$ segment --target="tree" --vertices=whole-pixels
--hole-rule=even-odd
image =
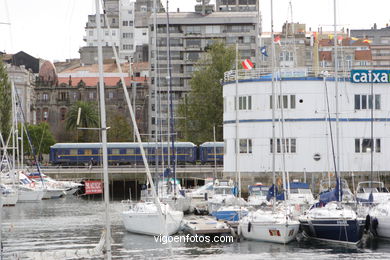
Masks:
[[[11,92],[11,84],[8,78],[6,68],[1,59],[0,60],[0,130],[3,136],[4,140],[7,140],[9,133],[10,135],[11,123],[11,113],[12,109]]]
[[[37,125],[27,125],[28,136],[29,136],[36,156],[38,158],[42,158],[42,154],[49,154],[50,150],[50,146],[56,143],[56,142],[51,132],[47,123],[43,122]],[[29,144],[27,135],[24,135],[24,141],[23,139],[24,147],[24,151],[26,155],[32,156],[33,154],[31,148]],[[20,125],[19,128],[20,130]]]
[[[110,128],[107,133],[108,133],[108,141],[111,142],[128,142],[132,140],[132,129],[128,121],[123,115],[119,114],[110,113],[109,116],[110,114],[108,121],[108,125]]]
[[[74,130],[79,127],[86,128],[95,128],[99,127],[99,119],[98,110],[95,104],[90,102],[78,101],[71,107],[67,115],[66,122],[66,130]],[[98,140],[97,136],[96,131],[83,129],[79,138],[81,140],[85,142],[94,141]],[[77,125],[78,114],[79,112],[79,108],[81,108],[79,125]]]
[[[187,96],[178,108],[178,113],[179,117],[184,119],[178,121],[178,128],[184,135],[184,139],[198,144],[207,141],[213,140],[213,126],[216,126],[216,140],[223,140],[223,129],[220,127],[223,122],[223,108],[222,81],[224,76],[224,72],[230,70],[234,67],[235,55],[235,49],[231,47],[227,47],[221,42],[217,42],[210,47],[203,58],[198,63],[190,81],[191,90]]]

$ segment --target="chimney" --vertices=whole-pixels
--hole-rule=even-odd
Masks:
[[[177,13],[181,12],[180,11],[180,8],[177,8]]]

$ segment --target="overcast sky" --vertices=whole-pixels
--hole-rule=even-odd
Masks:
[[[34,56],[50,60],[62,60],[79,57],[78,49],[86,43],[82,40],[85,33],[84,28],[87,21],[87,15],[94,13],[95,0],[0,0],[0,49],[9,53],[14,53],[22,50]],[[390,0],[338,0],[338,23],[342,27],[356,29],[371,28],[375,22],[380,29],[390,22]],[[332,30],[333,18],[333,0],[291,0],[292,6],[293,22],[307,23],[307,30],[310,26],[314,30],[321,26],[326,30]],[[286,20],[291,21],[291,12],[289,6],[290,0],[274,0],[274,31],[280,31],[282,25]],[[186,11],[193,11],[196,0],[169,0],[169,11],[176,11],[179,7],[181,12]],[[270,0],[260,0],[263,27],[263,31],[270,31]],[[163,5],[166,6],[166,0],[163,0]],[[7,25],[1,23],[12,23]]]

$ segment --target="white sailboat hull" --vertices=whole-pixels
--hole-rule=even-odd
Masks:
[[[240,223],[240,231],[243,237],[248,240],[251,240],[267,242],[280,243],[285,244],[290,242],[295,239],[298,233],[299,229],[299,222],[295,221],[290,221],[287,223],[272,223],[246,222]],[[250,228],[247,226],[250,225]]]
[[[370,221],[370,229],[376,236],[384,238],[390,238],[390,202],[385,202],[387,203],[382,203],[376,206],[369,211]]]
[[[2,201],[2,205],[5,206],[15,206],[18,200],[18,194],[17,192],[13,192],[13,193],[3,195],[1,199]]]
[[[73,187],[65,191],[65,194],[68,195],[72,195],[80,188],[78,187]]]
[[[378,238],[379,237],[386,238],[390,238],[390,217],[388,216],[379,216],[381,217],[376,217],[376,218],[378,222],[378,226],[376,230]]]
[[[43,190],[25,189],[19,189],[18,192],[18,202],[33,202],[42,200],[44,193],[44,191]]]
[[[43,199],[56,199],[61,197],[64,196],[64,190],[60,189],[56,190],[58,189],[49,189],[45,190],[42,200]]]
[[[152,213],[136,213],[129,211],[122,212],[122,216],[125,228],[127,231],[140,234],[157,236],[166,234],[164,226],[158,212]],[[179,230],[183,216],[182,212],[175,211],[173,212],[169,212],[166,221],[166,227],[167,235],[171,235],[177,233]]]

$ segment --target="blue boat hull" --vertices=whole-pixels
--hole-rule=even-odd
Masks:
[[[323,219],[325,220],[300,221],[304,234],[310,237],[323,240],[328,240],[337,242],[354,243],[358,243],[361,239],[363,235],[365,220],[363,219],[353,220],[349,220],[333,219],[335,220]]]
[[[215,217],[217,220],[234,221],[238,221],[243,217],[247,215],[249,213],[246,211],[241,211],[241,214],[240,211],[236,211],[232,210],[234,211],[213,211],[211,215]]]

